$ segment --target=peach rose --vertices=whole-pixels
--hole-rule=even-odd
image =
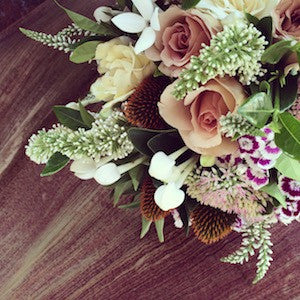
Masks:
[[[219,22],[211,16],[202,12],[199,10],[184,11],[176,6],[172,6],[159,15],[161,29],[156,35],[155,45],[145,51],[146,56],[153,61],[162,61],[158,69],[167,76],[178,77],[180,72],[189,62],[192,55],[199,55],[199,52],[202,48],[201,43],[208,45],[213,34],[222,29]]]
[[[285,38],[294,38],[300,41],[300,0],[281,0],[281,2],[276,6],[274,14],[274,21],[276,29],[276,32],[279,37],[281,36]]]
[[[226,76],[225,78],[216,78],[209,81],[204,85],[199,87],[196,91],[189,92],[183,100],[179,101],[172,95],[176,81],[167,87],[161,96],[160,101],[158,105],[160,114],[165,121],[171,126],[177,129],[186,145],[188,147],[197,153],[214,156],[220,156],[232,153],[237,149],[237,143],[228,138],[223,137],[220,132],[219,120],[222,115],[226,115],[229,111],[234,113],[247,97],[243,90],[243,87],[235,80]]]

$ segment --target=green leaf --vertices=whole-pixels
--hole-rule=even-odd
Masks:
[[[70,160],[67,156],[60,154],[62,153],[56,152],[51,156],[41,174],[39,175],[43,177],[52,175],[58,172],[64,168],[68,163]]]
[[[82,44],[77,47],[72,53],[70,57],[70,61],[74,63],[78,64],[90,61],[90,60],[94,59],[97,46],[101,43],[98,41],[89,41],[87,42]]]
[[[280,157],[278,158],[276,162],[275,167],[281,174],[287,177],[295,180],[299,182],[300,182],[300,162],[290,157],[283,153],[282,153]]]
[[[291,50],[295,42],[292,40],[283,40],[274,44],[267,48],[262,56],[262,61],[263,63],[276,64],[280,61],[283,56]]]
[[[142,229],[140,235],[141,240],[148,232],[150,228],[152,221],[150,221],[146,219],[143,216],[142,219]]]
[[[183,0],[182,4],[182,8],[185,10],[195,7],[201,0]]]
[[[84,122],[79,111],[63,106],[55,106],[52,108],[59,122],[63,125],[73,130],[77,130],[79,128],[89,129],[89,128]]]
[[[98,24],[98,23],[84,16],[70,10],[66,8],[61,5],[55,0],[54,1],[59,7],[63,9],[72,21],[79,27],[84,30],[85,30],[101,35],[115,37],[119,35],[117,31],[111,26],[105,23]]]
[[[256,17],[248,13],[245,13],[245,15],[246,17],[250,24],[251,23],[255,25],[255,26],[259,23],[259,19]]]
[[[123,193],[127,192],[132,188],[132,184],[131,180],[120,183],[116,186],[114,190],[114,201],[113,203],[115,207],[118,203]]]
[[[87,126],[90,128],[92,128],[92,125],[94,121],[95,123],[95,118],[89,113],[81,103],[82,102],[79,102],[80,114],[83,121],[86,125]]]
[[[144,172],[145,166],[141,164],[132,169],[128,172],[131,179],[134,190],[137,191],[143,176]]]
[[[154,77],[166,76],[157,68],[156,68],[153,74]]]
[[[280,204],[285,208],[287,207],[286,200],[285,196],[281,193],[276,182],[272,182],[274,183],[269,183],[269,184],[261,188],[260,190],[268,194],[279,201]]]
[[[163,232],[164,224],[164,218],[161,219],[156,221],[155,220],[156,233],[157,231],[158,238],[161,243],[164,242],[164,236]]]
[[[275,142],[277,146],[297,160],[300,160],[300,121],[295,118],[290,114],[286,112],[283,113],[279,115],[280,124],[282,125],[281,132],[275,134]]]
[[[298,86],[297,81],[298,83],[298,76],[294,76],[290,74],[285,78],[286,83],[280,90],[280,109],[282,112],[290,108],[293,104],[297,97]]]
[[[131,209],[138,208],[140,205],[140,201],[134,201],[136,202],[132,202],[128,204],[118,206],[118,208],[123,209]]]
[[[257,23],[256,27],[263,35],[269,43],[270,46],[271,44],[273,39],[272,35],[273,27],[273,22],[272,17],[268,16],[263,18]]]
[[[263,92],[261,92],[251,96],[239,107],[238,112],[246,118],[250,123],[259,128],[262,128],[266,123],[273,111],[274,111],[271,98],[270,96]]]

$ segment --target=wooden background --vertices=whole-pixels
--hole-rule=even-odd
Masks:
[[[300,299],[299,223],[287,227],[279,225],[272,229],[274,248],[274,261],[265,279],[253,287],[251,282],[255,275],[255,257],[245,266],[222,264],[219,259],[236,249],[240,243],[240,235],[232,234],[226,239],[212,246],[203,245],[192,236],[186,238],[181,231],[175,229],[171,218],[167,221],[164,244],[158,243],[154,227],[143,240],[139,241],[140,219],[138,211],[123,211],[113,208],[108,192],[92,181],[84,182],[77,179],[66,169],[51,178],[39,178],[42,167],[31,162],[24,156],[24,147],[31,134],[42,127],[48,127],[55,121],[50,108],[55,104],[63,104],[83,96],[97,75],[95,65],[76,65],[69,62],[67,55],[42,46],[22,36],[18,30],[19,26],[31,29],[54,33],[67,24],[68,19],[50,0],[46,0],[24,18],[0,32],[0,159],[0,299],[171,299]],[[100,4],[100,0],[61,0],[62,4],[88,15]]]

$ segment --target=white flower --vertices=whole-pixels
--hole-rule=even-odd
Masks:
[[[164,211],[169,211],[167,210],[173,209],[179,206],[183,203],[185,196],[185,192],[178,188],[174,182],[172,182],[165,185],[163,185],[158,188],[155,193],[154,196],[155,201],[158,206]]]
[[[175,166],[176,160],[172,158],[167,155],[163,152],[159,151],[152,157],[149,169],[149,175],[154,178],[160,180],[164,182],[166,182],[168,179],[172,174],[173,167]]]
[[[132,33],[141,33],[141,34],[136,44],[134,49],[136,54],[138,54],[145,50],[149,48],[154,44],[156,36],[155,32],[160,30],[159,18],[158,17],[159,7],[156,7],[152,1],[153,0],[131,0],[141,15],[131,12],[127,12],[120,14],[116,16],[111,19],[112,23],[120,29],[125,32]]]
[[[100,6],[102,7],[98,7],[94,12],[94,17],[98,23],[105,22],[109,22],[112,18],[113,17],[123,12],[116,10],[114,10],[110,7],[104,6]]]

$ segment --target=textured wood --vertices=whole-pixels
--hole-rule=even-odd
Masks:
[[[66,169],[51,178],[40,178],[39,174],[42,168],[29,161],[24,154],[24,145],[31,134],[42,127],[49,127],[55,120],[49,109],[55,104],[64,103],[82,97],[96,76],[96,65],[75,65],[69,62],[66,55],[41,46],[23,37],[17,30],[18,26],[53,33],[67,24],[68,20],[51,1],[46,1],[23,20],[0,34],[0,66],[0,129],[1,185],[0,198],[0,299],[170,299],[300,299],[299,224],[294,224],[288,227],[280,225],[273,228],[274,260],[267,277],[254,287],[251,282],[255,275],[255,259],[242,267],[220,263],[219,259],[239,247],[240,237],[233,233],[226,239],[212,246],[203,245],[192,236],[186,238],[182,232],[173,227],[172,218],[168,219],[165,231],[165,244],[159,244],[154,229],[141,241],[139,240],[140,220],[138,211],[123,211],[113,208],[108,192],[92,181],[84,182],[77,179]],[[69,7],[87,14],[100,4],[98,0],[85,1],[84,8],[79,0],[60,1]]]

